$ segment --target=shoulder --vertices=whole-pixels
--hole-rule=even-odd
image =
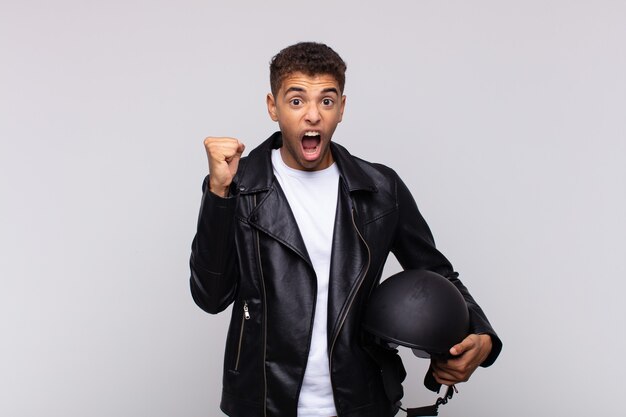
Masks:
[[[367,173],[376,177],[380,177],[381,180],[393,180],[393,181],[400,178],[396,171],[392,168],[384,164],[376,162],[368,161],[358,157],[354,156],[352,157],[360,167]]]
[[[397,184],[402,181],[395,170],[385,164],[369,161],[353,155],[344,147],[335,143],[333,146],[333,154],[342,174],[346,179],[349,185],[352,190],[361,189],[368,189],[372,191],[395,191]]]

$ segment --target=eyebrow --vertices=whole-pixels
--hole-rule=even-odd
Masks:
[[[289,88],[285,91],[285,95],[291,92],[303,92],[306,90],[303,88],[294,86]]]
[[[287,94],[291,92],[305,92],[305,89],[301,87],[293,86],[287,89],[284,94],[286,95]],[[339,94],[338,90],[334,87],[330,87],[322,90],[322,93],[334,93],[338,95],[340,95]]]

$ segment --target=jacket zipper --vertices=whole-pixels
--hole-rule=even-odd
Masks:
[[[242,347],[243,337],[244,333],[245,321],[250,319],[249,308],[246,300],[244,300],[242,320],[241,321],[240,332],[237,352],[235,366],[234,370],[237,371],[239,368],[240,356]]]
[[[339,326],[333,338],[330,350],[329,359],[329,368],[332,372],[333,357],[333,353],[337,338],[344,324],[348,314],[352,306],[358,292],[369,270],[371,259],[371,252],[369,247],[367,243],[356,225],[354,214],[354,207],[352,210],[352,221],[354,228],[367,250],[367,255],[368,255],[366,267],[361,277],[353,294],[352,298],[349,303],[341,318]],[[339,411],[338,414],[339,417]]]
[[[256,229],[256,239],[257,259],[261,281],[262,295],[263,315],[262,319],[263,327],[263,360],[262,364],[263,368],[263,380],[264,384],[263,399],[263,416],[267,417],[267,377],[266,368],[267,338],[267,317],[266,294],[265,284],[263,271],[261,262],[260,243],[259,231]],[[254,207],[257,207],[257,195],[254,193]]]

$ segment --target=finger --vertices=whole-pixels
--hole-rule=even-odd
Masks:
[[[462,365],[458,367],[453,367],[445,365],[444,366],[438,365],[433,367],[433,374],[437,382],[447,385],[455,384],[460,382],[464,382],[468,380],[472,372],[468,371],[466,366]]]
[[[475,343],[474,336],[476,335],[469,335],[461,342],[455,345],[451,348],[449,352],[453,355],[456,356],[460,355],[476,346],[476,341]]]
[[[222,156],[225,157],[231,157],[238,153],[239,147],[239,143],[236,141],[211,141],[205,145],[208,153],[218,158]]]
[[[452,372],[444,369],[438,368],[433,367],[433,375],[436,381],[441,384],[448,385],[452,385],[464,381],[463,376],[455,372]]]
[[[465,361],[460,360],[451,360],[444,362],[434,363],[432,366],[435,371],[442,375],[452,376],[456,378],[462,376],[466,367]]]
[[[222,149],[231,149],[235,152],[244,145],[237,138],[221,137],[207,137],[204,141],[204,146],[208,149],[213,149],[217,150]]]
[[[234,160],[238,160],[242,156],[245,146],[242,142],[238,141],[235,143],[230,143],[224,148],[225,156],[226,156],[225,161],[230,162]]]

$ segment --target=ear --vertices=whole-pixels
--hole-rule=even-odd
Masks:
[[[339,122],[341,122],[342,121],[343,115],[345,108],[346,100],[346,96],[344,95],[343,94],[341,98],[340,113]]]
[[[266,102],[269,116],[274,122],[278,121],[278,117],[276,103],[274,97],[271,93],[268,93],[266,98]]]

